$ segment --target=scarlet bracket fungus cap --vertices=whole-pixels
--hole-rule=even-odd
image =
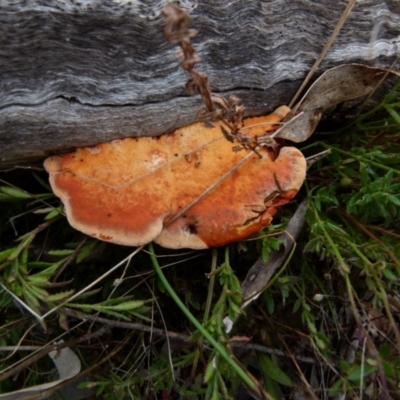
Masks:
[[[233,144],[224,137],[221,130],[221,122],[216,122],[213,127],[207,127],[202,123],[197,123],[157,138],[153,137],[129,138],[78,149],[73,153],[51,157],[45,160],[44,166],[50,175],[50,183],[54,192],[64,203],[68,220],[73,227],[93,237],[118,244],[132,246],[143,245],[153,240],[164,247],[173,248],[193,248],[198,249],[219,246],[246,238],[256,233],[269,224],[278,208],[294,197],[305,179],[306,162],[301,152],[294,147],[260,147],[257,154],[249,150],[233,151]],[[264,117],[249,118],[244,121],[244,132],[254,137],[276,128],[272,123],[281,121],[290,109],[281,106],[276,112]]]

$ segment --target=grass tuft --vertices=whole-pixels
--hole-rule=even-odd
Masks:
[[[54,380],[53,365],[47,354],[48,345],[62,338],[80,358],[87,380],[78,387],[94,390],[105,399],[153,399],[157,398],[224,399],[234,398],[244,383],[265,398],[287,398],[302,394],[321,399],[336,398],[395,398],[399,397],[400,363],[399,313],[400,309],[400,234],[399,217],[400,195],[400,82],[381,103],[338,131],[317,133],[302,149],[307,156],[330,148],[331,153],[312,166],[298,200],[307,197],[309,204],[305,227],[290,260],[274,279],[260,298],[243,312],[241,308],[241,281],[258,256],[266,260],[279,243],[276,235],[281,233],[296,208],[296,202],[281,209],[278,218],[257,238],[212,251],[179,253],[150,247],[151,258],[144,250],[131,254],[131,249],[91,240],[68,226],[59,203],[45,186],[46,176],[24,170],[1,173],[0,204],[0,299],[1,315],[0,338],[0,392],[5,393]],[[236,321],[231,331],[225,331],[228,321]]]

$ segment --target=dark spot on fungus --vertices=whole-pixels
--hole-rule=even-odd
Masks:
[[[100,232],[99,237],[100,239],[106,241],[111,241],[113,238],[113,236],[102,234]]]
[[[197,229],[195,225],[194,224],[190,224],[189,226],[188,224],[188,229],[190,233],[191,234],[195,234],[197,233]]]
[[[107,217],[111,217],[112,215],[112,213],[108,213],[107,216]]]

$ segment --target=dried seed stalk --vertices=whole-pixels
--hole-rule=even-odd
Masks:
[[[183,61],[179,64],[190,76],[186,84],[186,88],[190,96],[199,92],[205,105],[199,111],[196,116],[210,120],[221,119],[228,128],[223,128],[223,132],[227,139],[233,142],[235,138],[242,144],[242,140],[238,137],[242,123],[245,107],[239,104],[240,100],[235,96],[231,96],[227,99],[222,96],[212,93],[206,74],[199,72],[194,69],[196,63],[200,61],[199,57],[195,55],[195,50],[190,40],[197,34],[197,30],[189,29],[190,19],[186,11],[183,10],[174,4],[170,3],[165,6],[163,10],[163,14],[166,18],[167,23],[165,29],[165,35],[168,41],[181,47],[182,51]]]
[[[261,158],[260,154],[257,150],[262,146],[266,146],[274,149],[279,144],[269,135],[262,135],[259,137],[250,137],[248,134],[239,132],[243,125],[243,120],[245,108],[236,96],[230,96],[227,100],[225,97],[212,93],[208,80],[207,75],[199,72],[194,69],[196,63],[200,61],[199,57],[195,55],[195,50],[190,40],[198,33],[194,29],[189,29],[190,19],[188,13],[175,4],[169,3],[164,8],[162,12],[166,19],[165,35],[168,41],[181,47],[182,51],[183,60],[180,64],[182,68],[189,74],[189,78],[186,84],[186,88],[190,96],[199,92],[205,105],[197,112],[196,116],[211,120],[219,119],[224,123],[225,127],[221,125],[221,130],[227,140],[240,143],[232,149],[236,152],[243,149],[252,150]]]

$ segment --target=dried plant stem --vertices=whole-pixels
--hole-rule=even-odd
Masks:
[[[172,339],[176,339],[188,343],[190,336],[183,334],[152,327],[143,324],[121,321],[117,321],[73,310],[67,308],[63,310],[66,315],[82,320],[88,320],[97,322],[113,328],[131,329],[132,330],[146,332],[151,332],[155,335],[160,336],[167,336]],[[281,350],[268,347],[258,344],[245,342],[236,341],[228,343],[230,348],[236,348],[252,350],[274,355],[285,357],[290,357],[292,356]],[[29,351],[42,349],[40,346],[0,346],[0,351]],[[298,355],[295,355],[296,360],[307,363],[314,363],[318,361],[315,358]],[[330,362],[334,363],[332,359]]]
[[[84,288],[66,300],[45,313],[44,315],[38,318],[40,322],[45,319],[49,315],[81,295],[87,291],[113,272],[126,263],[129,263],[136,254],[141,251],[144,246],[140,246],[134,250],[131,254],[118,263],[109,270],[102,275]]]
[[[139,331],[144,332],[148,332],[158,336],[167,336],[171,338],[178,339],[183,341],[187,341],[189,337],[186,335],[180,334],[175,332],[167,331],[139,323],[128,322],[122,321],[116,321],[101,317],[66,308],[62,311],[68,316],[73,317],[82,320],[88,320],[96,322],[105,325],[109,327],[127,329]]]
[[[78,245],[73,252],[64,263],[62,267],[57,273],[52,282],[55,285],[61,275],[65,270],[67,266],[71,264],[71,263],[80,251],[82,247],[86,242],[88,238],[86,236]]]
[[[307,389],[307,395],[308,393],[310,399],[314,400],[318,400],[317,396],[314,393],[313,389],[311,385],[306,378],[303,372],[303,370],[297,362],[295,357],[294,357],[287,344],[284,338],[280,335],[279,336],[280,340],[286,349],[287,353],[290,355],[291,359],[297,370],[300,378],[301,380],[304,384]]]
[[[200,58],[195,55],[195,50],[190,40],[198,33],[194,29],[189,29],[190,21],[188,13],[173,3],[168,3],[163,10],[163,14],[166,18],[165,35],[168,41],[174,44],[178,44],[181,48],[184,59],[180,64],[183,70],[189,74],[189,79],[186,84],[186,89],[190,95],[198,93],[201,95],[205,107],[199,110],[197,116],[210,120],[221,119],[229,129],[229,132],[222,128],[223,132],[225,132],[233,138],[237,136],[241,127],[245,108],[243,105],[239,105],[240,100],[234,96],[230,96],[228,100],[222,96],[212,93],[206,74],[199,72],[194,69],[196,63],[200,62]]]
[[[386,235],[395,237],[399,239],[400,239],[400,234],[396,234],[395,232],[387,230],[387,229],[382,228],[378,226],[368,225],[366,228],[379,231]]]
[[[163,13],[166,18],[167,23],[165,29],[165,36],[172,44],[177,44],[181,47],[184,59],[180,64],[183,70],[184,70],[189,74],[190,78],[186,85],[189,94],[200,93],[201,96],[206,107],[209,112],[215,112],[215,107],[213,103],[211,89],[208,83],[208,79],[206,75],[199,72],[194,69],[195,64],[201,60],[195,54],[195,50],[191,43],[191,38],[197,34],[196,30],[189,29],[190,19],[187,13],[175,4],[171,3],[165,6]]]
[[[357,221],[354,217],[349,214],[346,213],[345,216],[343,211],[341,211],[341,214],[352,221],[356,227],[360,229],[364,234],[368,236],[376,242],[385,249],[388,255],[393,262],[393,263],[397,265],[398,268],[400,268],[400,262],[396,257],[385,244],[380,240],[362,224]]]
[[[321,52],[319,57],[314,64],[307,75],[302,84],[292,99],[289,105],[289,108],[292,108],[296,102],[298,98],[308,83],[310,79],[320,64],[333,43],[335,39],[342,27],[346,21],[350,13],[356,2],[356,0],[350,0],[344,11],[341,17],[328,41]]]
[[[194,205],[200,201],[204,197],[227,178],[230,174],[236,170],[249,159],[253,156],[253,152],[249,152],[249,153],[226,173],[220,177],[190,203],[186,206],[169,221],[164,225],[164,229],[169,226]]]

